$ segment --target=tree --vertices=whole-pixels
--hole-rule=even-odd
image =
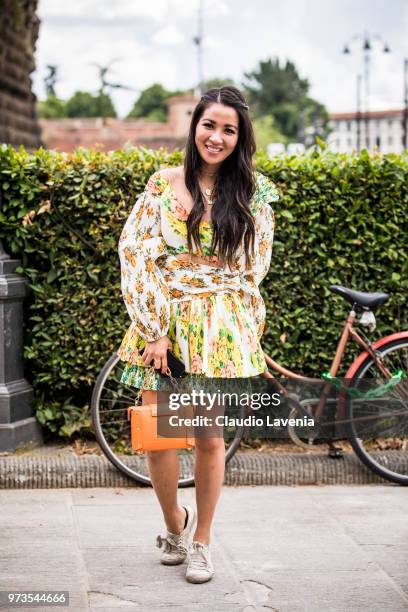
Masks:
[[[280,132],[291,140],[305,140],[305,134],[309,132],[318,114],[319,120],[319,129],[321,137],[327,132],[328,114],[324,106],[308,96],[309,86],[308,80],[301,78],[294,64],[288,60],[282,67],[279,58],[261,61],[258,68],[251,72],[245,74],[246,81],[244,85],[247,97],[255,115],[259,117],[272,114],[276,121],[276,125]]]
[[[329,115],[327,110],[324,105],[311,98],[307,98],[307,103],[304,111],[305,117],[304,122],[305,126],[304,139],[306,145],[314,144],[317,136],[322,139],[326,140],[331,130],[329,127]]]
[[[49,95],[46,99],[37,103],[38,113],[41,118],[57,119],[67,117],[66,104],[64,100],[60,99],[55,96]]]
[[[253,124],[257,148],[266,150],[268,145],[271,143],[287,143],[287,138],[276,128],[276,122],[273,116],[269,115],[265,115],[254,119]]]
[[[46,99],[37,103],[38,114],[42,118],[58,119],[67,117],[65,101],[57,97],[55,89],[55,86],[58,80],[57,73],[58,75],[58,66],[50,64],[46,66],[48,72],[44,78],[44,84],[46,92]]]
[[[129,118],[144,118],[153,121],[167,122],[167,108],[166,101],[169,97],[182,94],[187,92],[182,90],[172,91],[165,89],[160,83],[155,83],[141,92],[132,109],[127,116]]]
[[[46,67],[48,70],[48,74],[45,76],[44,81],[47,97],[56,97],[55,86],[58,79],[57,75],[58,71],[58,67],[55,65],[47,65]]]
[[[237,87],[237,86],[231,78],[225,77],[227,78],[213,78],[203,82],[202,85],[202,91],[205,92],[209,90],[210,89],[217,88],[229,85]]]
[[[155,83],[141,92],[133,107],[129,113],[127,118],[141,118],[141,117],[155,121],[167,122],[167,107],[164,101],[173,94],[158,83]]]
[[[107,65],[101,65],[97,63],[93,62],[91,63],[98,68],[98,73],[100,85],[99,84],[98,95],[106,94],[108,89],[117,89],[134,90],[134,88],[118,83],[113,83],[107,80],[107,75],[111,70],[112,64],[116,62],[120,58],[116,58]]]
[[[67,116],[72,118],[77,117],[116,117],[117,115],[112,101],[109,95],[105,93],[94,95],[88,92],[77,91],[66,103]]]

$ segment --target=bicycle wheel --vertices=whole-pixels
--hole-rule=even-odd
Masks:
[[[383,478],[401,485],[408,485],[408,381],[407,377],[408,365],[408,338],[404,338],[388,342],[376,350],[391,373],[401,369],[404,375],[400,383],[387,393],[386,399],[380,397],[376,399],[367,400],[348,398],[346,414],[349,421],[347,428],[350,444],[357,455],[368,468]],[[385,384],[387,380],[379,370],[371,357],[367,356],[356,371],[350,382],[351,387],[358,388],[359,381],[363,379],[371,388]],[[360,388],[364,387],[364,383],[360,383]]]
[[[146,455],[134,452],[131,447],[131,435],[130,422],[127,417],[127,407],[139,404],[138,397],[139,390],[120,382],[125,364],[120,359],[115,352],[105,364],[96,380],[91,399],[91,408],[93,427],[96,438],[102,450],[111,463],[127,476],[142,484],[151,485],[148,469]],[[194,449],[190,451],[183,449],[178,450],[180,469],[179,487],[185,487],[194,484]],[[233,439],[226,450],[226,463],[231,459],[238,447],[243,434],[243,428],[237,428]]]
[[[289,437],[295,445],[308,450],[322,441],[318,438],[318,428],[305,427],[294,425],[287,425],[287,432]],[[296,406],[292,408],[288,416],[289,420],[295,420],[301,418],[306,414],[312,418],[315,418],[315,409],[320,399],[318,398],[311,400],[302,400],[299,402],[303,407],[305,413],[301,411],[299,407]]]

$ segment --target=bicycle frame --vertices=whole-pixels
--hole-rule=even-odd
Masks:
[[[352,309],[347,317],[329,372],[330,376],[335,377],[337,374],[349,341],[350,337],[369,355],[371,356],[381,373],[388,379],[392,377],[391,373],[384,365],[381,360],[377,355],[375,349],[371,343],[364,340],[359,334],[353,326],[357,315],[356,311]],[[316,379],[298,374],[289,369],[282,366],[264,353],[266,364],[274,371],[290,379],[310,383],[316,383]],[[324,384],[316,410],[315,417],[318,422],[324,412],[332,386],[329,381]],[[344,392],[343,395],[343,401],[339,402],[339,412],[338,417],[342,420],[345,416],[345,409]],[[268,371],[263,374],[265,378],[275,378],[271,372]],[[280,385],[280,393],[287,394],[286,390]],[[349,368],[348,375],[352,368]]]

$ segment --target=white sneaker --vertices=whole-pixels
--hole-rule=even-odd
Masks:
[[[187,524],[183,531],[179,534],[174,534],[168,531],[166,537],[157,536],[156,542],[156,546],[160,548],[164,547],[160,560],[162,564],[169,565],[177,565],[183,563],[187,557],[188,549],[188,540],[195,523],[196,514],[193,508],[189,506],[183,506],[187,513]]]
[[[187,581],[193,583],[201,583],[209,581],[213,577],[214,569],[211,560],[209,546],[202,544],[197,541],[193,541],[189,550],[189,560],[186,575]]]

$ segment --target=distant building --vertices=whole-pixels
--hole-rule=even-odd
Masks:
[[[123,120],[111,118],[105,119],[99,118],[41,119],[42,137],[46,148],[69,152],[79,147],[94,148],[104,151],[119,149],[127,144],[155,149],[162,147],[166,147],[170,150],[184,147],[187,137],[192,113],[199,99],[190,93],[177,96],[173,96],[167,100],[168,110],[168,119],[166,123],[148,121],[143,119],[131,119]]]
[[[41,143],[40,128],[36,110],[36,96],[31,92],[32,82],[30,75],[35,68],[34,56],[35,46],[39,30],[39,20],[36,14],[37,6],[37,0],[27,0],[20,2],[13,0],[2,0],[0,11],[0,143],[6,143],[16,147],[23,145],[30,150],[37,148]]]
[[[403,122],[404,110],[385,110],[383,111],[371,111],[367,113],[368,121],[368,131],[366,128],[366,121],[364,113],[360,115],[360,150],[366,148],[371,151],[375,148],[382,153],[400,153],[404,151],[403,142]],[[334,113],[330,114],[330,126],[333,130],[328,138],[328,146],[332,151],[350,153],[357,148],[357,115],[354,111],[349,113]],[[367,134],[368,135],[369,145],[367,148]]]
[[[299,155],[305,152],[306,148],[303,143],[289,143],[286,145],[282,143],[270,143],[267,147],[267,152],[269,157],[272,158],[279,155],[284,155],[286,154],[291,156],[294,155]]]

